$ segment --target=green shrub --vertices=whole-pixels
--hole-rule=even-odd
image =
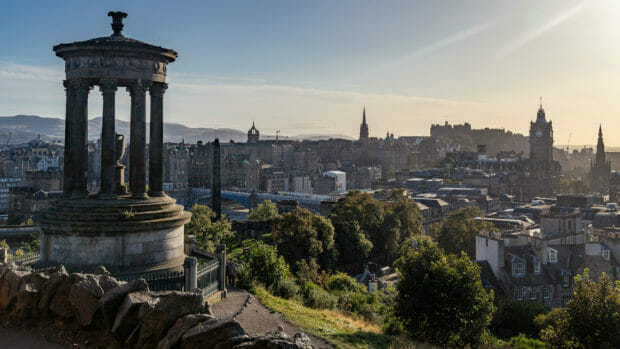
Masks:
[[[362,316],[371,321],[374,317],[374,297],[371,297],[367,294],[360,292],[341,292],[337,295],[338,299],[338,308],[345,312],[354,313]]]
[[[403,321],[396,316],[392,310],[384,318],[382,329],[384,334],[395,336],[401,335],[404,331],[404,325]]]
[[[252,274],[249,269],[245,264],[241,264],[237,267],[236,274],[236,279],[235,286],[243,289],[250,290],[254,281],[252,275]]]
[[[509,342],[512,348],[517,349],[544,349],[549,348],[549,345],[539,340],[530,338],[522,334],[511,338]]]
[[[296,262],[296,267],[297,271],[296,274],[297,278],[303,281],[309,281],[316,280],[318,277],[319,266],[316,262],[316,258],[311,258],[308,263],[304,258]]]
[[[276,284],[272,285],[271,292],[272,294],[281,298],[290,299],[294,297],[299,293],[300,289],[295,282],[288,279],[285,279]]]
[[[308,295],[304,300],[304,305],[316,309],[332,309],[336,306],[337,302],[337,298],[326,291],[319,287],[314,287],[309,290]]]
[[[537,338],[541,329],[533,320],[539,315],[548,313],[545,307],[535,302],[521,302],[508,299],[500,302],[498,306],[498,310],[495,314],[491,323],[491,329],[494,334],[501,338],[510,338],[519,334],[523,334],[531,338]]]
[[[342,273],[338,273],[331,276],[328,281],[327,285],[327,289],[331,292],[336,291],[353,292],[357,292],[361,293],[366,292],[365,288],[362,284],[358,283],[356,279],[346,274]]]
[[[289,273],[289,267],[282,256],[278,256],[276,247],[264,244],[263,242],[258,242],[258,243],[250,247],[248,252],[247,263],[248,272],[250,273],[251,279],[259,282],[268,287],[285,279]]]

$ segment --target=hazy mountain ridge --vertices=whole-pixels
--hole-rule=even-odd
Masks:
[[[64,120],[59,118],[51,118],[32,115],[0,116],[0,144],[6,144],[10,137],[10,144],[25,143],[35,138],[40,134],[43,139],[48,141],[54,139],[64,139]],[[213,141],[216,137],[225,142],[232,140],[236,142],[247,142],[247,132],[228,128],[194,128],[175,123],[165,123],[164,130],[164,142],[179,142],[184,141],[190,143]],[[295,136],[281,136],[281,139],[295,139],[320,140],[333,138],[352,139],[348,136],[336,134],[331,135],[317,134],[303,134]],[[100,138],[102,117],[97,117],[88,121],[89,140],[96,140]],[[116,119],[116,132],[125,135],[129,140],[130,122]],[[275,139],[275,135],[260,135],[264,139]],[[148,136],[148,122],[147,124],[147,138]]]

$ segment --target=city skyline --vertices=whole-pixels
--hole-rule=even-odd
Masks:
[[[101,13],[113,9],[128,11],[125,32],[129,37],[177,49],[181,54],[169,76],[171,85],[165,107],[168,121],[190,126],[247,129],[253,120],[264,134],[274,134],[277,129],[288,135],[308,133],[341,134],[356,138],[364,104],[371,136],[382,137],[388,130],[396,135],[427,135],[430,124],[470,122],[474,128],[503,128],[524,134],[537,109],[540,94],[549,119],[554,122],[555,144],[579,144],[594,144],[598,127],[602,123],[608,146],[620,146],[617,137],[620,87],[611,80],[620,54],[613,44],[620,40],[620,26],[614,19],[620,12],[620,6],[611,1],[522,2],[518,4],[478,1],[465,5],[442,3],[432,5],[397,1],[386,7],[372,2],[317,2],[310,4],[269,1],[264,3],[198,4],[169,8],[164,2],[145,2],[73,3],[69,11],[44,3],[8,4],[1,16],[6,50],[0,56],[0,115],[31,114],[63,118],[64,110],[62,80],[63,68],[51,50],[50,42],[72,42],[86,37],[110,35],[110,30]],[[89,118],[101,116],[101,99],[98,91],[91,91]],[[129,96],[118,94],[117,117],[127,121]]]

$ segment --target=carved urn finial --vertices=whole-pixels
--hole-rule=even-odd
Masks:
[[[122,22],[123,18],[127,18],[127,13],[120,11],[109,11],[108,16],[112,17],[113,20],[111,26],[114,32],[112,36],[122,36],[121,32],[124,26]]]

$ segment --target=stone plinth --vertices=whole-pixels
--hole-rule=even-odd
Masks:
[[[146,199],[133,199],[127,196],[122,196],[115,200],[99,200],[95,198],[83,199],[62,199],[41,215],[41,261],[43,265],[63,264],[71,271],[86,271],[93,270],[101,264],[113,272],[142,272],[160,270],[181,270],[184,260],[184,225],[190,220],[191,214],[187,212],[171,198],[166,196]]]

